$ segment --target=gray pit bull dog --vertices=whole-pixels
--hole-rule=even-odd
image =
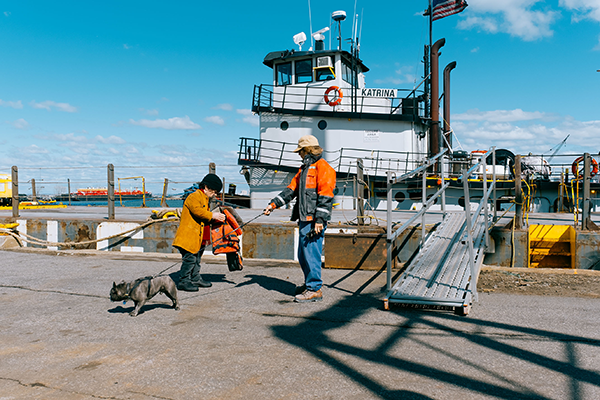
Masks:
[[[123,281],[117,285],[114,281],[113,286],[110,292],[110,299],[113,301],[126,301],[130,299],[134,301],[135,309],[129,314],[134,317],[138,315],[139,311],[144,304],[158,293],[164,293],[168,298],[172,300],[174,309],[179,310],[177,295],[177,289],[173,280],[168,276],[159,276],[155,277],[149,276],[150,277],[141,278],[129,283]]]

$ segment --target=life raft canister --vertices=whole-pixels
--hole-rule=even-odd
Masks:
[[[585,157],[581,156],[576,159],[575,160],[572,165],[572,170],[573,174],[579,178],[583,178],[583,168],[579,171],[578,165],[584,158]],[[590,173],[590,177],[594,176],[598,173],[599,169],[598,163],[592,156],[591,158],[591,163],[592,169]]]
[[[330,86],[326,91],[324,95],[324,102],[333,107],[337,105],[341,104],[342,99],[343,97],[343,93],[341,89],[339,87],[335,86]],[[329,97],[329,93],[333,91],[335,91],[335,96],[330,102]]]

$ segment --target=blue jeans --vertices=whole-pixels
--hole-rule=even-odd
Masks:
[[[326,223],[323,224],[324,228],[320,234],[309,239],[306,235],[313,229],[313,222],[301,222],[299,224],[299,235],[298,258],[301,267],[304,274],[306,289],[313,291],[318,291],[322,285],[321,271],[324,233],[326,228]]]

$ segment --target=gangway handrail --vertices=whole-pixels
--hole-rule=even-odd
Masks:
[[[425,161],[424,164],[407,173],[403,174],[398,178],[392,180],[393,171],[387,171],[387,231],[386,233],[387,237],[386,241],[387,247],[387,260],[386,264],[387,274],[387,291],[391,290],[392,282],[391,283],[392,271],[391,272],[393,242],[410,224],[420,217],[424,218],[425,214],[440,194],[445,193],[445,189],[450,185],[442,179],[443,184],[439,190],[427,201],[425,196],[422,198],[423,204],[421,209],[412,217],[399,228],[393,231],[392,220],[392,185],[401,181],[409,178],[423,171],[423,183],[425,187],[426,175],[426,169],[436,164],[438,159],[447,153],[448,149],[445,149],[433,157]],[[422,222],[423,227],[422,234],[422,243],[424,236],[424,223]],[[442,165],[442,178],[444,169]]]
[[[481,155],[480,159],[477,163],[467,170],[463,170],[463,172],[459,179],[463,182],[464,199],[465,205],[466,230],[468,238],[469,259],[469,263],[471,274],[471,279],[470,283],[472,296],[474,301],[478,301],[477,283],[478,279],[478,274],[476,270],[473,237],[474,230],[478,220],[483,214],[485,222],[484,230],[486,250],[489,248],[489,233],[488,224],[489,226],[488,206],[489,196],[496,184],[495,167],[494,163],[492,172],[493,180],[488,191],[487,184],[487,158],[490,151],[495,160],[495,145],[485,153]],[[481,166],[482,169],[483,196],[474,214],[474,220],[472,219],[470,203],[469,182],[469,176]]]
[[[423,217],[422,225],[423,233],[425,222],[424,215],[439,196],[442,196],[442,210],[445,218],[445,191],[449,184],[445,177],[445,168],[444,157],[446,150],[429,159],[421,166],[398,178],[392,179],[393,173],[388,172],[387,177],[387,281],[388,300],[391,296],[392,286],[392,263],[394,244],[395,239],[418,218]],[[474,233],[476,229],[482,229],[481,225],[477,224],[480,217],[484,217],[483,233],[485,237],[485,248],[489,249],[489,227],[488,204],[491,194],[495,192],[496,179],[495,158],[495,147],[491,147],[488,151],[483,154],[477,163],[468,169],[464,169],[459,179],[463,184],[465,196],[465,219],[463,225],[468,239],[463,241],[468,242],[469,267],[471,279],[466,283],[464,290],[470,293],[468,298],[478,302],[477,287],[478,272],[476,268],[482,258],[476,259],[474,245]],[[394,231],[392,221],[392,185],[403,180],[423,171],[423,205],[420,211]],[[478,168],[482,168],[483,196],[473,218],[471,212],[469,190],[469,178]],[[426,201],[426,169],[435,163],[441,157],[441,180],[442,184],[439,190]],[[491,155],[493,168],[491,173],[492,181],[488,188],[487,157]],[[437,298],[428,298],[428,302],[435,303],[441,300]],[[469,304],[471,300],[463,300]]]

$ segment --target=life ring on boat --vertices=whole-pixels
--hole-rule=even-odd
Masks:
[[[330,86],[326,91],[324,95],[324,102],[333,107],[340,104],[342,100],[343,96],[343,92],[342,91],[339,87],[335,86]],[[335,91],[335,97],[330,102],[329,97],[329,93],[333,91]]]
[[[583,170],[579,170],[578,165],[584,158],[585,157],[581,156],[576,159],[575,160],[572,165],[572,170],[573,174],[579,178],[583,178]],[[590,173],[590,177],[594,176],[598,173],[599,169],[598,163],[592,156],[591,158],[591,163],[592,169]]]

